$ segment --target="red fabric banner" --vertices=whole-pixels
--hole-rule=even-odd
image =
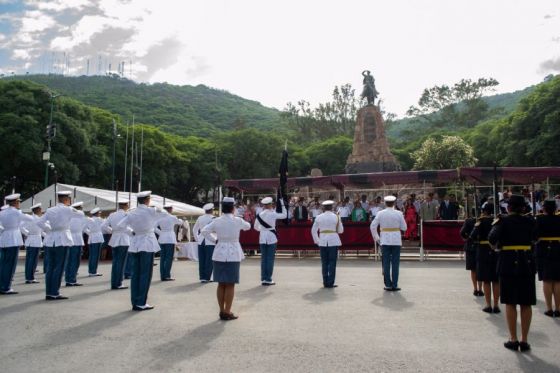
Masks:
[[[424,250],[462,251],[463,249],[464,242],[460,235],[460,230],[464,222],[462,221],[423,221],[423,244]]]

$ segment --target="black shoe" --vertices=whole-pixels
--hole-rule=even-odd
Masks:
[[[387,291],[394,291],[392,287],[384,287],[384,290]]]
[[[13,295],[18,294],[18,292],[13,290],[14,289],[9,289],[11,290],[5,291],[0,292],[1,295]]]
[[[175,279],[173,278],[167,278],[165,279],[160,280],[162,281],[175,281]]]
[[[554,313],[554,317],[560,317],[560,310],[555,310]]]
[[[489,306],[484,308],[483,307],[482,311],[487,313],[491,313],[493,312],[493,308]]]
[[[334,285],[324,286],[327,288],[335,288],[339,286],[337,285],[332,284]]]
[[[57,297],[56,295],[56,300],[65,300],[70,298],[67,297],[62,295],[58,295]]]
[[[237,316],[232,313],[227,313],[224,312],[220,313],[220,319],[224,321],[228,321],[238,319],[238,316]]]
[[[520,351],[525,352],[530,350],[531,348],[530,344],[529,344],[526,342],[521,341],[520,343],[519,341],[519,347]]]
[[[401,288],[397,287],[393,287],[392,291],[401,291]]]
[[[504,342],[504,347],[511,350],[516,351],[519,349],[520,343],[517,341],[506,341],[508,342]]]
[[[501,313],[501,311],[499,307],[497,306],[495,307],[493,307],[493,313],[497,314]]]
[[[551,317],[554,317],[555,312],[552,310],[546,310],[548,311],[544,312],[544,315]]]
[[[476,295],[482,297],[480,296],[484,296],[484,292],[479,290]]]
[[[56,298],[58,297],[54,296],[47,295],[45,298],[45,300],[50,301],[56,300]]]
[[[143,311],[143,308],[135,305],[132,307],[133,312],[134,311]]]
[[[35,280],[27,280],[26,279],[25,284],[33,284],[40,283],[39,281]]]
[[[64,286],[69,287],[83,286],[83,284],[81,283],[66,283],[67,284]]]

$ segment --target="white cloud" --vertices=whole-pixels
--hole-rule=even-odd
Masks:
[[[75,9],[80,10],[91,4],[93,2],[86,0],[58,0],[42,1],[29,1],[29,5],[35,5],[39,10],[60,12],[69,9]]]
[[[540,64],[539,68],[539,72],[543,73],[547,73],[552,72],[560,73],[560,57],[555,57],[557,58],[552,58],[544,61]]]

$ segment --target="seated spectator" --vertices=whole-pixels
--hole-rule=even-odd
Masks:
[[[350,202],[350,197],[345,197],[344,199],[339,205],[337,209],[337,213],[340,217],[342,222],[347,222],[350,218],[352,208]]]
[[[308,221],[309,220],[307,207],[305,205],[305,199],[304,197],[300,197],[297,203],[294,208],[293,212],[294,220],[299,223]]]
[[[361,201],[356,200],[354,203],[354,207],[351,214],[351,221],[354,222],[367,222],[368,220],[368,215],[367,210],[362,207]]]
[[[370,204],[370,210],[369,208],[370,218],[372,222],[378,212],[384,209],[384,203],[383,205],[381,196],[377,196],[372,204]]]

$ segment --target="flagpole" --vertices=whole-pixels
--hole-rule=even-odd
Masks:
[[[131,202],[131,195],[133,184],[133,178],[134,158],[134,114],[132,117],[132,130],[131,151],[131,156],[130,175],[130,179],[129,184],[130,182],[129,189],[129,206],[132,207]]]
[[[129,122],[127,119],[126,132],[125,152],[124,171],[124,177],[123,188],[123,192],[126,192],[127,178],[127,173],[128,153],[128,147],[129,127]]]

